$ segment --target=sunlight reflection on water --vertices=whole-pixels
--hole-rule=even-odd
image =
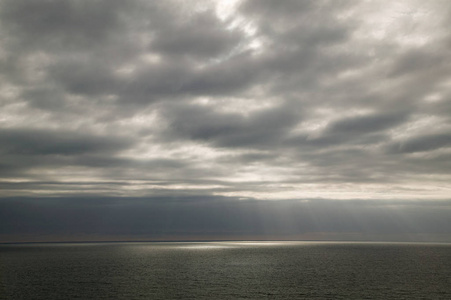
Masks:
[[[182,249],[201,250],[213,250],[220,249],[235,248],[237,247],[233,245],[228,243],[220,243],[213,242],[211,243],[189,243],[182,245],[177,246],[178,249]]]
[[[240,241],[228,242],[191,242],[181,243],[176,247],[179,249],[192,249],[205,250],[224,249],[239,248],[262,247],[276,247],[291,246],[298,245],[296,246],[306,245],[304,246],[313,245],[317,245],[319,242],[310,242],[288,241]]]

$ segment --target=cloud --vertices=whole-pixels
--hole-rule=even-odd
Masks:
[[[434,134],[432,135],[416,136],[416,137],[409,139],[405,141],[391,144],[388,148],[389,151],[400,153],[409,153],[422,152],[444,148],[451,146],[451,134]]]
[[[227,29],[218,19],[212,10],[198,13],[194,18],[188,16],[184,18],[168,20],[166,18],[164,25],[160,27],[161,33],[156,35],[156,37],[150,44],[149,48],[152,50],[167,56],[186,56],[194,59],[199,58],[203,60],[206,58],[213,58],[230,53],[240,42],[242,38],[242,34],[236,30]]]
[[[405,114],[401,113],[390,113],[386,114],[377,114],[360,116],[354,117],[349,117],[329,123],[326,132],[331,135],[344,134],[363,134],[367,133],[380,131],[388,129],[404,122],[406,118]]]
[[[85,1],[67,1],[63,2],[53,1],[47,1],[40,3],[36,3],[25,1],[7,1],[2,2],[2,22],[12,34],[18,34],[17,38],[25,45],[34,49],[44,47],[59,47],[70,48],[74,46],[79,47],[89,47],[99,42],[103,42],[121,25],[120,12],[127,8],[125,4],[118,1],[97,1],[93,2]]]
[[[408,201],[394,204],[368,201],[340,201],[313,199],[306,201],[292,201],[266,202],[219,197],[183,197],[181,198],[120,198],[105,199],[99,198],[41,198],[37,201],[25,198],[0,199],[2,205],[0,233],[3,237],[24,236],[32,234],[46,234],[53,237],[102,236],[121,238],[126,235],[131,239],[198,238],[215,236],[217,239],[277,236],[282,239],[302,235],[320,238],[323,233],[334,232],[343,238],[355,235],[364,240],[376,236],[388,238],[392,236],[408,241],[421,234],[436,233],[444,237],[451,232],[447,219],[450,206],[449,201]],[[27,220],[22,223],[17,220]]]
[[[447,169],[451,124],[450,109],[449,4],[442,1],[417,2],[408,0],[394,3],[339,1],[298,2],[254,1],[185,3],[181,1],[46,1],[36,2],[7,0],[0,3],[0,172],[1,196],[103,197],[146,198],[171,197],[219,197],[263,199],[312,199],[371,200],[448,199],[451,175]]]
[[[16,129],[0,130],[0,140],[1,146],[0,151],[5,154],[34,155],[71,155],[100,152],[105,153],[118,151],[130,145],[130,141],[123,137],[105,136],[105,137],[87,134],[82,134],[78,132],[69,132],[50,130]]]
[[[299,113],[288,105],[282,104],[278,107],[271,107],[254,113],[248,116],[238,113],[217,112],[207,107],[199,106],[185,106],[177,105],[177,107],[169,109],[168,114],[171,121],[170,125],[173,135],[178,135],[185,138],[209,142],[224,147],[246,147],[253,148],[269,144],[273,145],[279,142],[287,131],[299,122],[300,118]]]

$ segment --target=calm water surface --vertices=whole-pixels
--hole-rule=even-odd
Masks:
[[[0,299],[221,299],[403,299],[451,299],[451,244],[335,243],[291,242],[192,242],[186,243],[105,243],[0,245]]]

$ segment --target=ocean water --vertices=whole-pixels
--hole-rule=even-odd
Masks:
[[[100,243],[0,245],[0,299],[266,299],[451,299],[451,244],[347,243],[293,242],[189,242],[185,243]]]

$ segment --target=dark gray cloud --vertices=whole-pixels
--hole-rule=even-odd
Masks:
[[[392,152],[401,153],[409,153],[422,152],[444,148],[451,148],[451,135],[444,133],[442,134],[436,134],[419,136],[400,142],[395,143],[388,146],[388,150]]]
[[[445,49],[436,49],[432,52],[429,52],[427,49],[423,50],[414,49],[402,54],[398,59],[392,70],[392,76],[400,76],[398,75],[411,76],[420,73],[426,72],[443,65],[449,65],[449,52]]]
[[[380,131],[388,129],[405,122],[406,116],[404,113],[387,113],[385,114],[376,114],[361,116],[345,118],[334,122],[329,123],[328,127],[326,130],[327,134],[333,135],[342,134],[362,134]]]
[[[278,143],[282,141],[287,131],[288,131],[299,122],[301,118],[299,110],[295,107],[290,109],[287,104],[282,104],[278,107],[273,107],[259,111],[248,116],[237,113],[222,113],[203,107],[184,106],[179,105],[175,108],[170,108],[168,112],[172,134],[180,136],[184,138],[198,140],[215,144],[224,147],[263,147],[268,144],[273,147]]]
[[[126,5],[120,1],[45,1],[41,2],[17,1],[2,1],[2,9],[1,16],[6,28],[17,34],[16,38],[21,38],[20,42],[33,46],[42,47],[46,45],[55,47],[90,46],[94,43],[101,42],[114,32],[120,24],[120,15]]]
[[[198,58],[203,60],[216,57],[220,55],[226,55],[236,47],[239,43],[242,37],[241,33],[235,30],[227,29],[215,16],[213,11],[206,11],[201,13],[194,18],[187,17],[183,18],[168,20],[164,23],[163,34],[156,35],[154,40],[150,44],[150,49],[158,52],[163,55],[172,56],[187,56],[195,59]]]
[[[334,238],[367,240],[376,237],[383,239],[414,240],[421,236],[426,241],[445,239],[451,232],[448,220],[450,205],[449,201],[412,201],[387,204],[379,201],[355,200],[351,202],[316,199],[301,201],[277,201],[239,200],[231,198],[198,196],[177,198],[112,198],[108,199],[96,198],[41,198],[37,201],[27,198],[1,199],[0,236],[7,240],[35,235],[46,235],[58,239],[85,237],[97,238],[103,235],[111,238],[148,239],[198,238],[202,239],[214,236],[218,239],[237,239],[275,237],[282,239],[299,236],[309,236],[314,239]]]
[[[0,152],[4,154],[33,155],[73,155],[89,153],[97,153],[101,152],[106,154],[118,151],[132,145],[131,141],[126,137],[104,136],[88,134],[84,134],[79,132],[70,132],[59,130],[45,130],[21,129],[16,128],[12,129],[0,130]]]
[[[241,213],[241,205],[254,207],[243,215],[241,228],[257,226],[250,212],[258,207],[266,211],[264,219],[282,234],[297,234],[301,231],[284,231],[282,224],[270,222],[269,211],[276,213],[276,203],[258,204],[257,200],[310,199],[322,220],[335,219],[335,225],[361,213],[376,222],[368,227],[380,228],[379,219],[394,218],[389,228],[397,228],[395,215],[386,206],[381,212],[371,205],[353,213],[339,214],[338,200],[386,201],[395,206],[406,200],[431,201],[431,212],[437,199],[449,199],[451,176],[449,169],[451,120],[450,81],[450,4],[440,0],[424,3],[408,0],[395,3],[340,1],[231,1],[203,1],[196,4],[180,1],[4,1],[0,6],[0,197],[39,196],[47,212],[58,203],[76,203],[78,199],[105,197],[105,203],[118,203],[139,214],[146,200],[154,205],[176,196],[204,211],[201,215],[188,214],[185,221],[195,223],[197,218],[205,220],[191,228],[199,228],[217,219],[223,223]],[[235,200],[248,198],[256,202],[233,203],[230,213],[220,217],[219,209],[208,206]],[[296,214],[302,219],[307,206],[296,206]],[[289,202],[281,201],[282,212],[289,215]],[[84,211],[93,213],[92,222],[102,214],[86,207]],[[294,226],[313,229],[311,220]],[[44,197],[65,198],[62,202],[52,202]],[[418,209],[411,220],[422,220]],[[188,202],[188,197],[204,199],[200,202]],[[17,212],[18,222],[28,217]],[[328,230],[334,226],[330,224],[315,231]],[[397,212],[409,210],[402,204]],[[353,225],[348,223],[343,230],[349,231]],[[71,221],[69,211],[61,208]],[[318,198],[337,199],[321,202]],[[130,233],[139,231],[137,224]]]
[[[95,134],[58,130],[49,130],[25,128],[8,129],[0,130],[0,177],[8,179],[9,177],[24,176],[28,171],[33,170],[58,169],[65,166],[73,166],[102,167],[111,168],[116,167],[120,163],[124,164],[124,159],[115,158],[110,156],[133,145],[133,141],[129,137],[111,135],[105,136]]]

